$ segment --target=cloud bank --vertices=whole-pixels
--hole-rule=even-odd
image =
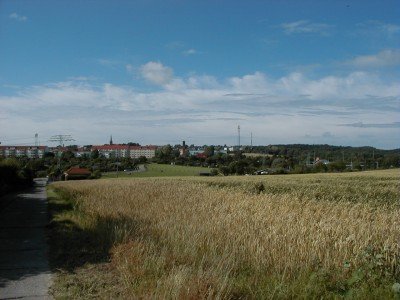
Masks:
[[[182,140],[197,144],[235,144],[237,124],[241,124],[243,144],[249,142],[252,131],[254,144],[287,143],[327,143],[339,145],[371,145],[383,148],[399,148],[400,129],[398,122],[400,107],[400,82],[383,80],[377,73],[361,72],[351,72],[342,76],[326,76],[313,79],[298,71],[279,78],[270,78],[267,73],[260,72],[222,79],[207,75],[182,77],[174,76],[173,69],[158,62],[151,61],[136,69],[143,79],[159,88],[155,91],[141,91],[133,87],[75,79],[63,82],[40,85],[18,90],[14,95],[0,96],[0,125],[3,134],[10,131],[16,136],[26,136],[27,132],[38,133],[43,136],[50,136],[54,134],[72,134],[79,144],[106,143],[111,133],[117,142],[136,141],[145,144],[178,143]]]
[[[368,55],[358,56],[351,60],[346,63],[349,65],[354,66],[359,68],[370,67],[368,68],[392,67],[396,66],[400,64],[400,49],[387,49],[382,51],[375,55]]]

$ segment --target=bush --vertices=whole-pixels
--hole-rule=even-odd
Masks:
[[[47,176],[47,174],[48,176],[47,171],[43,170],[39,171],[36,172],[36,177],[40,177],[42,178]]]
[[[219,174],[218,170],[216,169],[212,169],[210,173],[212,175],[210,176],[215,176]]]
[[[7,185],[17,185],[20,180],[19,175],[18,177],[19,173],[20,167],[17,161],[9,159],[5,160],[0,163],[0,182]]]
[[[227,166],[220,166],[219,169],[220,172],[225,176],[229,175],[230,173],[230,168]]]
[[[91,178],[92,179],[97,179],[101,178],[102,175],[100,170],[96,170],[92,173]]]
[[[256,194],[259,194],[264,192],[265,191],[265,187],[263,183],[262,182],[258,182],[254,184],[254,190]]]
[[[34,173],[32,169],[26,167],[22,168],[20,164],[17,160],[13,159],[6,159],[0,162],[0,195],[4,194],[11,190],[24,186],[30,185],[33,181]]]

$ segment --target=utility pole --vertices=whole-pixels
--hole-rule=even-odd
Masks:
[[[253,145],[253,140],[252,131],[251,133],[251,149]]]
[[[116,177],[118,178],[119,167],[121,164],[121,162],[116,162],[114,163],[116,167]]]
[[[36,133],[35,136],[35,147],[39,146],[38,137],[38,133]]]
[[[372,159],[373,157],[373,161],[375,165],[375,166],[377,170],[379,166],[379,162],[375,161],[375,152],[373,148],[373,155]]]

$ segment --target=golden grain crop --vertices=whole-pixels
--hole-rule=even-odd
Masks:
[[[374,264],[370,271],[393,281],[400,274],[399,259],[399,171],[288,176],[206,178],[122,179],[57,183],[53,187],[67,192],[74,198],[78,208],[93,220],[108,220],[109,228],[104,231],[104,238],[113,240],[112,263],[118,271],[123,286],[121,290],[143,297],[172,298],[213,298],[278,296],[276,287],[295,280],[301,276],[322,270],[335,274],[337,281],[345,282],[359,270],[364,270],[366,264]],[[254,188],[256,183],[262,183],[265,189],[259,193]],[[291,297],[290,291],[286,291],[281,297]]]

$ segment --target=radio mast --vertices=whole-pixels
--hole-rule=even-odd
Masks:
[[[238,150],[240,150],[241,143],[240,140],[240,125],[238,125]]]

